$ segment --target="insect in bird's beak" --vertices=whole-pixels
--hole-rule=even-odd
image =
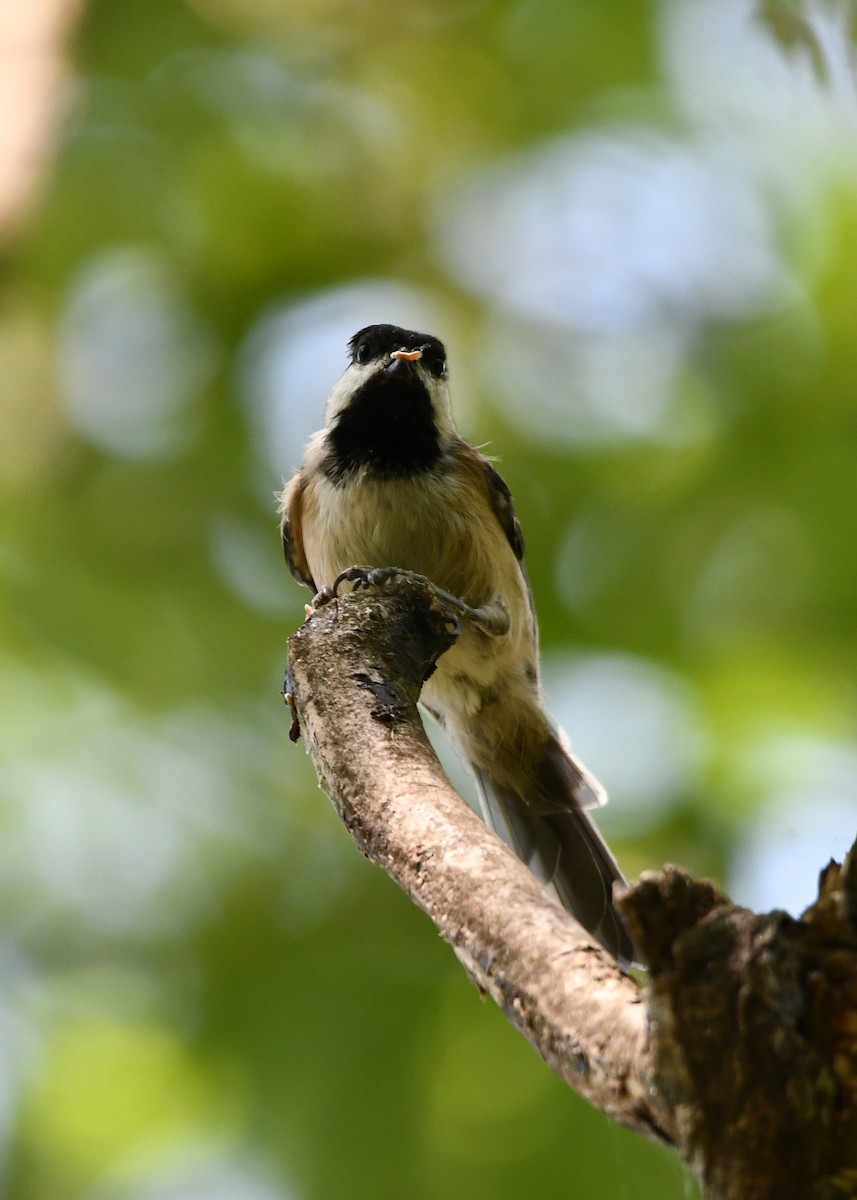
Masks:
[[[392,360],[386,369],[388,375],[400,378],[409,374],[412,369],[412,365],[423,357],[423,349],[419,348],[411,351],[400,349],[392,351],[390,356]]]

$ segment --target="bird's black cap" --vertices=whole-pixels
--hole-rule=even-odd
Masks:
[[[367,363],[385,356],[396,350],[403,349],[409,351],[422,350],[425,364],[434,376],[439,377],[446,372],[446,354],[444,344],[434,336],[406,329],[390,324],[377,324],[367,326],[355,333],[348,343],[348,351],[352,363]]]

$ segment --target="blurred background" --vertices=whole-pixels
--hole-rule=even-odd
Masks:
[[[282,566],[273,493],[296,466],[355,329],[374,320],[422,328],[447,340],[461,430],[500,457],[527,536],[551,706],[613,798],[602,822],[630,875],[670,860],[721,882],[741,903],[799,913],[813,896],[819,867],[845,852],[857,828],[857,394],[857,111],[850,3],[736,0],[411,0],[148,0],[32,0],[3,8],[0,29],[0,1193],[16,1200],[428,1200],[572,1196],[580,1200],[681,1200],[697,1193],[671,1155],[614,1128],[561,1085],[469,981],[427,922],[353,847],[320,792],[279,697],[287,643],[307,599]]]

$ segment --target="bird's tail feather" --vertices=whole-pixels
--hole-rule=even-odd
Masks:
[[[603,803],[603,790],[558,741],[552,741],[549,756],[566,759],[567,771],[557,771],[558,762],[551,763],[550,776],[558,780],[564,778],[563,794],[547,794],[541,779],[530,796],[524,796],[496,780],[484,769],[475,770],[476,784],[486,822],[544,884],[552,890],[560,902],[623,966],[635,962],[634,946],[612,902],[613,882],[626,882],[616,860],[582,804]],[[567,781],[578,779],[572,791]],[[594,797],[589,790],[594,782],[597,793]]]

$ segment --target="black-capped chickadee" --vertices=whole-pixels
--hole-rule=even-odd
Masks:
[[[434,337],[382,323],[361,329],[349,342],[350,362],[328,396],[324,428],[309,441],[303,464],[281,495],[282,535],[287,561],[295,578],[315,591],[332,589],[352,565],[397,569],[426,577],[461,617],[461,633],[422,688],[421,703],[446,731],[475,776],[485,820],[599,942],[624,964],[633,961],[633,946],[612,905],[612,885],[624,877],[586,809],[605,803],[603,787],[572,755],[544,710],[540,691],[536,616],[523,562],[523,540],[508,487],[486,457],[458,435],[452,417],[444,345]]]

